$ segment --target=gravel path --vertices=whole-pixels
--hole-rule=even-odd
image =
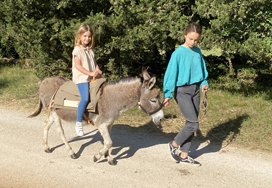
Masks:
[[[114,125],[112,132],[113,146],[112,154],[118,162],[116,166],[110,166],[104,158],[96,164],[92,160],[95,153],[102,148],[102,139],[96,128],[91,126],[84,127],[85,137],[76,137],[73,123],[63,122],[65,133],[73,149],[80,157],[75,160],[71,159],[56,130],[54,124],[49,133],[49,146],[54,150],[52,154],[44,153],[42,143],[44,121],[47,117],[43,114],[35,118],[26,118],[32,111],[30,110],[29,114],[6,109],[1,106],[0,111],[0,188],[71,188],[78,187],[98,188],[96,187],[106,188],[110,187],[117,188],[169,188],[178,187],[194,188],[198,187],[221,188],[239,188],[243,187],[250,188],[264,188],[271,187],[272,183],[272,158],[271,154],[260,153],[254,154],[251,152],[231,147],[223,148],[219,145],[213,145],[206,143],[194,143],[191,156],[203,164],[199,167],[177,164],[171,160],[169,153],[167,144],[175,135],[153,135],[145,133],[136,128],[132,128],[126,125]]]

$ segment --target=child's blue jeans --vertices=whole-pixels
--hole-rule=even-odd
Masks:
[[[77,117],[76,121],[78,122],[82,122],[83,116],[84,113],[87,105],[89,101],[89,82],[84,82],[86,83],[81,83],[77,84],[77,85],[81,98],[80,102],[78,106],[77,113]]]

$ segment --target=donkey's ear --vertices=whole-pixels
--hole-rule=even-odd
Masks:
[[[150,79],[151,77],[148,73],[144,67],[143,66],[142,71],[143,78],[145,81]]]
[[[150,91],[152,89],[156,82],[156,77],[152,77],[149,81],[147,85],[147,87]]]

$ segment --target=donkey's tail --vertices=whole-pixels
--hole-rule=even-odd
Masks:
[[[41,111],[43,106],[41,100],[39,100],[39,102],[34,113],[33,114],[28,116],[27,118],[30,118],[35,117],[39,115]]]

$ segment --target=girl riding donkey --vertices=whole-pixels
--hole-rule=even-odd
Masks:
[[[89,82],[94,78],[103,73],[99,68],[95,60],[94,53],[94,37],[93,32],[89,24],[82,24],[78,29],[75,38],[75,42],[74,49],[72,53],[72,60],[73,64],[72,66],[73,82],[77,85],[81,98],[78,107],[77,112],[77,116],[75,129],[78,136],[83,136],[84,134],[82,124],[83,115],[87,105],[89,101]]]

